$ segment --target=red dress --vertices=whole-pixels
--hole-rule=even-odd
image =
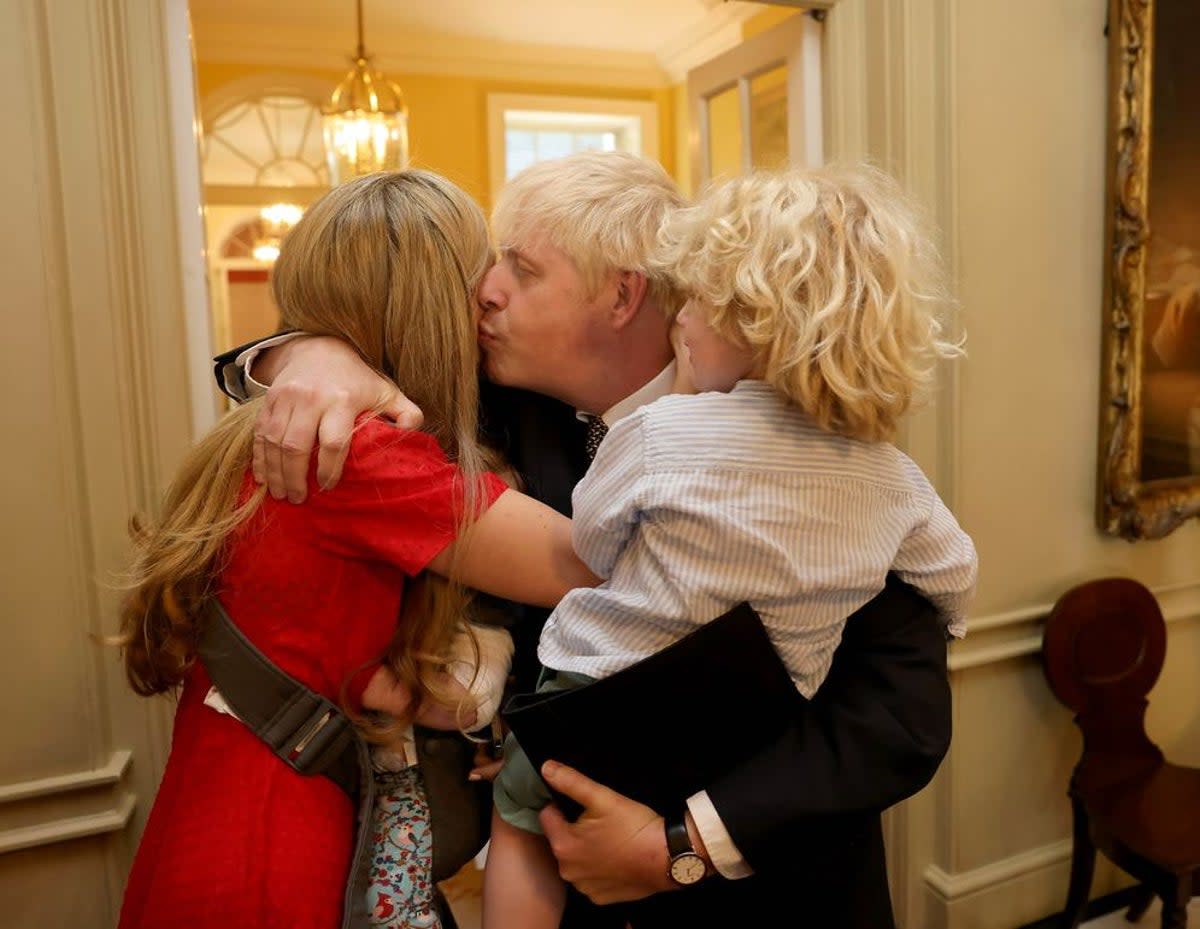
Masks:
[[[351,699],[358,699],[369,675],[355,673],[377,662],[390,640],[399,611],[405,578],[417,574],[455,537],[462,505],[461,476],[431,437],[370,420],[357,429],[340,484],[332,491],[317,491],[313,468],[307,503],[297,506],[268,498],[231,541],[229,562],[220,576],[220,601],[245,634],[283,669],[335,701],[352,676]],[[241,723],[202,704],[211,682],[198,663],[186,681],[177,710],[170,756],[126,887],[120,929],[208,929],[337,929],[353,837],[353,811],[347,797],[328,778],[300,776],[278,759]],[[506,486],[489,473],[480,505],[493,503]],[[247,473],[243,495],[255,486]]]

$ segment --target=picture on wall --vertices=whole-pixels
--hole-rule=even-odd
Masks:
[[[1200,5],[1193,0],[1111,0],[1109,26],[1110,107],[1100,465],[1098,517],[1102,530],[1130,539],[1160,538],[1200,512],[1200,118],[1200,69],[1195,67],[1194,50],[1200,39]]]

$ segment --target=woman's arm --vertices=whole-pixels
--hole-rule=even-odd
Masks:
[[[544,504],[516,491],[508,490],[501,494],[473,524],[429,563],[429,570],[494,596],[538,606],[552,607],[572,588],[593,586],[600,581],[575,554],[571,539],[571,521]]]

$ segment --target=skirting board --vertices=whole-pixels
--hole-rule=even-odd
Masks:
[[[951,874],[931,865],[925,872],[928,924],[923,929],[1008,929],[1036,921],[1061,910],[1065,900],[1069,875],[1071,842],[1065,839],[970,871]],[[1100,856],[1097,860],[1092,896],[1099,896],[1115,891],[1128,882],[1128,878]]]

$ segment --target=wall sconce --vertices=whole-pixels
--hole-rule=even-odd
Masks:
[[[252,251],[253,256],[256,260],[266,263],[273,263],[278,257],[283,237],[299,220],[303,214],[303,209],[295,204],[277,203],[262,208],[260,212],[260,224],[261,232],[254,244]]]

